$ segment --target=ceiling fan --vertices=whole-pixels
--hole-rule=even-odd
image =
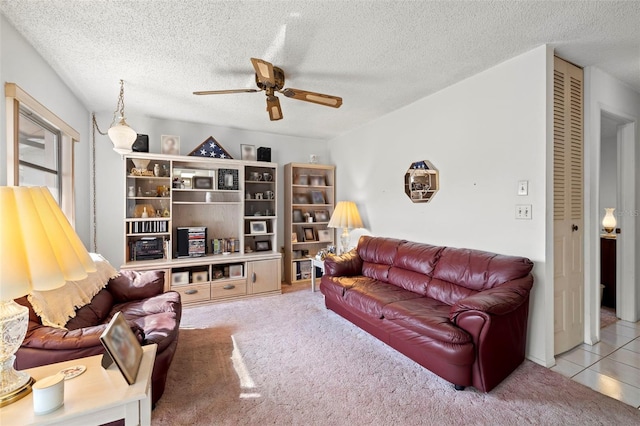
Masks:
[[[259,89],[235,89],[227,90],[197,91],[192,93],[196,95],[228,94],[239,93],[249,93],[265,91],[267,99],[267,109],[271,121],[279,120],[283,118],[279,100],[275,93],[278,92],[287,97],[330,107],[339,108],[342,104],[342,98],[334,96],[290,88],[284,88],[285,76],[284,71],[268,62],[261,59],[251,58],[251,61],[255,70],[255,76],[256,84]]]

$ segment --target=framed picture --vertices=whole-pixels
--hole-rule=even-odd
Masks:
[[[294,194],[293,198],[294,204],[309,204],[309,199],[307,194]]]
[[[256,241],[255,244],[255,251],[259,252],[260,251],[270,251],[271,249],[271,242],[268,240],[264,241]]]
[[[218,190],[239,190],[238,169],[218,169]]]
[[[317,210],[313,213],[315,213],[315,218],[316,222],[328,222],[329,220],[329,212],[326,210]]]
[[[254,221],[250,222],[250,233],[253,234],[266,234],[267,232],[267,225],[266,221]]]
[[[323,193],[321,192],[323,191],[311,191],[312,203],[315,204],[325,204],[325,198]]]
[[[192,273],[192,282],[195,283],[200,283],[208,281],[208,271],[196,271]]]
[[[213,177],[207,176],[194,176],[192,179],[192,185],[193,189],[213,189]]]
[[[299,223],[304,221],[302,211],[303,210],[295,209],[293,211],[293,216],[292,218],[294,223]]]
[[[328,229],[324,229],[322,230],[318,230],[318,240],[321,242],[330,242],[331,240],[331,231]]]
[[[310,185],[313,186],[326,186],[325,177],[321,175],[311,175],[310,178]]]
[[[291,241],[292,243],[296,243],[298,242],[297,233],[298,232],[292,232]]]
[[[100,337],[101,342],[105,348],[106,352],[102,362],[103,367],[108,368],[114,361],[122,374],[129,385],[134,384],[138,373],[143,354],[143,351],[141,346],[121,312],[117,312],[109,323],[107,327]]]
[[[295,177],[294,184],[296,185],[308,185],[309,183],[308,175],[299,175]]]
[[[243,274],[243,265],[241,264],[232,264],[234,265],[229,265],[229,278],[242,278]]]
[[[180,147],[180,137],[175,135],[161,135],[161,153],[169,155],[179,155]]]
[[[308,228],[303,228],[304,236],[304,241],[316,241],[315,235],[314,228],[310,227]]]
[[[257,160],[256,149],[255,145],[253,145],[241,144],[241,159],[247,161],[255,161]]]

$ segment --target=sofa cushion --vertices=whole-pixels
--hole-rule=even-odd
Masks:
[[[454,305],[459,301],[473,295],[478,293],[478,292],[456,284],[435,278],[430,280],[424,296],[440,301],[448,305]]]
[[[409,291],[399,287],[378,281],[370,281],[368,282],[360,282],[345,291],[344,297],[344,301],[355,309],[369,316],[376,318],[382,318],[382,310],[385,305],[394,302],[422,297],[420,295]]]
[[[430,276],[416,272],[396,267],[391,267],[389,270],[387,275],[389,283],[407,290],[425,296],[427,289],[427,287],[431,280]]]
[[[372,278],[362,276],[348,277],[336,277],[324,274],[322,277],[321,286],[323,293],[328,292],[333,293],[342,298],[347,290],[359,284],[374,282],[375,280]]]
[[[449,319],[450,306],[436,300],[424,297],[389,303],[382,308],[382,314],[385,320],[389,320],[430,338],[443,342],[458,344],[468,343],[472,341],[471,336],[465,331],[453,324]]]
[[[357,249],[358,254],[363,262],[362,271],[362,275],[382,281],[388,282],[388,272],[397,254],[398,248],[404,241],[397,239],[377,238],[366,236],[360,238]]]
[[[122,270],[120,276],[110,280],[107,288],[114,297],[115,302],[118,303],[134,300],[138,300],[148,298],[162,293],[164,286],[164,271],[153,271],[139,272],[131,270]]]
[[[393,266],[426,275],[431,276],[436,265],[444,248],[444,247],[431,245],[422,243],[410,242],[407,241],[402,243],[398,248],[397,253],[393,261]]]
[[[69,330],[73,330],[97,325],[103,323],[104,320],[109,314],[113,305],[113,297],[110,292],[103,288],[99,293],[94,296],[90,303],[77,310],[75,316],[69,320],[65,326]]]
[[[156,343],[158,346],[157,352],[161,352],[172,343],[173,340],[177,338],[181,315],[180,296],[178,292],[170,291],[144,300],[128,302],[114,305],[109,315],[109,321],[120,310],[129,324],[137,326],[141,328],[144,334],[144,344]]]
[[[434,270],[433,277],[447,282],[456,284],[477,291],[488,289],[505,282],[525,276],[531,271],[533,264],[529,259],[513,256],[509,256],[476,250],[445,247],[442,251]]]

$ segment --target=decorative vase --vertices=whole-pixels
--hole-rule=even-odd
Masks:
[[[160,177],[161,175],[161,171],[160,166],[157,162],[154,166],[153,172],[155,177]]]

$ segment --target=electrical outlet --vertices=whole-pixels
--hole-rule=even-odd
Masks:
[[[528,195],[528,181],[526,180],[520,180],[522,181],[518,181],[518,188],[517,195],[521,196],[525,196]]]
[[[516,205],[515,214],[516,219],[532,220],[532,205],[528,204],[523,204],[521,205]]]

